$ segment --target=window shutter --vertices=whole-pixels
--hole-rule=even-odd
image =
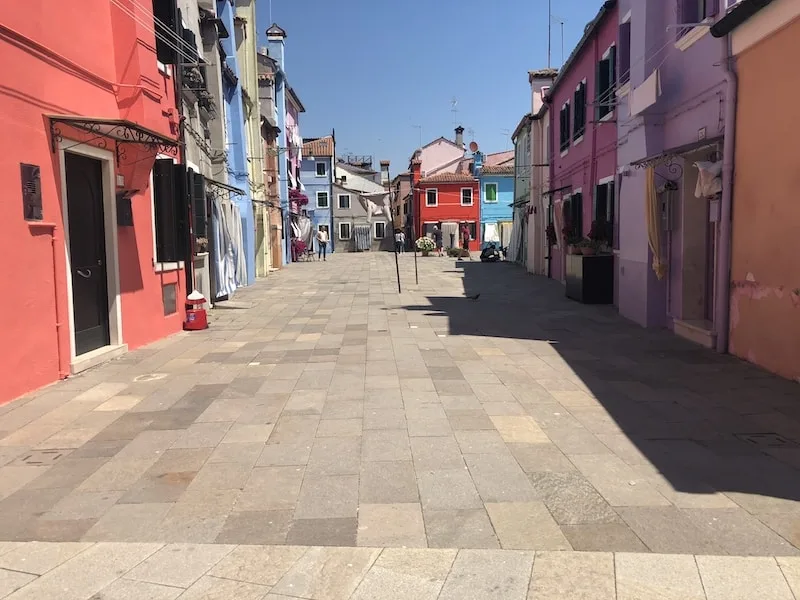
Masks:
[[[615,217],[616,213],[615,208],[616,197],[615,190],[615,184],[613,181],[608,184],[607,191],[607,219],[606,230],[610,239],[607,240],[609,245],[613,247],[615,232]]]
[[[178,261],[189,259],[189,253],[190,227],[189,222],[190,208],[189,203],[188,174],[185,165],[176,162],[173,166],[173,200],[175,208],[175,229],[173,233],[175,240],[175,253]]]
[[[193,230],[195,237],[208,237],[207,232],[207,210],[205,184],[205,177],[195,172],[191,188],[192,194],[193,224]]]
[[[631,56],[631,22],[629,21],[620,25],[619,40],[619,67],[618,69],[619,83],[624,84],[630,80]]]
[[[178,46],[178,42],[174,38],[173,34],[177,34],[182,38],[182,27],[179,28],[180,22],[176,0],[153,0],[154,29],[156,38],[156,49],[157,59],[164,64],[176,64],[179,62],[177,53],[173,46]]]
[[[608,84],[609,93],[606,100],[610,103],[614,97],[613,92],[615,90],[616,74],[616,64],[617,46],[615,45],[610,48],[610,52],[608,62],[608,71],[609,69]]]
[[[719,9],[719,0],[705,0],[705,5],[706,11],[705,9],[706,18],[713,17],[718,13]]]
[[[175,204],[173,198],[173,163],[171,159],[157,159],[155,163],[153,174],[155,223],[156,262],[176,262],[175,234]]]

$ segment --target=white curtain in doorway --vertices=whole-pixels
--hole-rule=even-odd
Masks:
[[[212,214],[211,224],[213,241],[212,256],[213,261],[211,267],[214,271],[216,287],[215,298],[232,297],[237,287],[236,268],[237,259],[240,249],[236,248],[231,230],[231,216],[235,207],[238,217],[238,210],[230,201],[219,199],[214,199],[211,204]]]
[[[490,242],[500,243],[501,241],[497,224],[495,223],[485,223],[484,226],[483,238],[482,241],[492,243]]]

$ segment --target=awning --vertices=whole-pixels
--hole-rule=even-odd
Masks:
[[[133,122],[121,119],[94,118],[75,115],[46,115],[50,122],[51,144],[52,152],[56,152],[59,142],[63,141],[64,136],[62,126],[70,127],[91,134],[98,139],[110,139],[122,144],[140,144],[151,150],[176,156],[180,145],[178,140],[170,138]]]
[[[552,189],[547,191],[542,194],[544,196],[552,196],[556,194],[557,193],[562,192],[568,190],[572,188],[571,184],[560,187]]]
[[[214,198],[225,198],[229,199],[236,195],[241,196],[245,195],[245,191],[225,183],[204,177],[207,187],[207,188]]]
[[[708,149],[714,148],[723,141],[723,136],[710,139],[706,139],[676,147],[658,154],[635,161],[631,162],[631,165],[639,169],[643,169],[651,166],[655,167],[668,164],[683,155]]]

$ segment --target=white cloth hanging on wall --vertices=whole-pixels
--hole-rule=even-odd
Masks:
[[[715,162],[695,162],[694,166],[698,168],[698,176],[695,194],[696,198],[712,198],[722,191],[722,182],[721,178],[722,164],[722,160]]]
[[[485,223],[484,226],[483,238],[482,242],[491,242],[500,243],[501,239],[500,238],[498,227],[496,223]]]

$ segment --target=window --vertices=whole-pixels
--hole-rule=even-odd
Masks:
[[[183,28],[179,16],[176,3],[172,0],[153,0],[152,4],[154,20],[154,29],[156,36],[156,50],[157,60],[164,65],[177,64],[179,62],[176,50],[176,45],[168,40],[178,37],[182,38]]]
[[[473,192],[472,188],[461,188],[461,206],[471,206],[473,203]]]
[[[374,222],[374,238],[379,240],[384,239],[386,231],[386,223],[382,221]]]
[[[610,245],[613,245],[614,206],[615,200],[615,185],[613,180],[596,186],[593,202],[593,224],[592,222],[593,235],[596,239],[604,241]]]
[[[569,101],[562,106],[560,114],[560,148],[562,152],[568,150],[570,143],[570,110]]]
[[[338,194],[338,209],[350,209],[350,194]]]
[[[322,162],[316,162],[316,176],[321,177],[325,177],[327,174],[327,167],[326,163]]]
[[[586,82],[582,81],[577,87],[574,96],[574,129],[573,140],[579,140],[583,135],[585,131],[586,119]]]
[[[156,246],[155,259],[157,263],[177,263],[188,258],[189,240],[188,233],[189,201],[187,187],[187,172],[185,166],[175,162],[171,159],[157,159],[155,163],[153,174],[153,196],[155,227],[155,242]]]
[[[438,189],[427,189],[426,192],[426,206],[431,207],[438,206]]]
[[[678,24],[690,25],[699,23],[710,17],[714,16],[717,12],[719,7],[719,0],[678,0]],[[680,30],[679,35],[683,35],[692,28],[684,28]],[[728,7],[735,3],[728,0]]]
[[[329,197],[327,191],[316,191],[317,208],[325,209],[329,207]]]
[[[624,84],[630,81],[631,56],[631,20],[621,24],[619,30],[619,81],[620,85]]]
[[[496,203],[498,199],[497,198],[497,189],[498,187],[496,183],[486,183],[484,190],[484,201],[488,203]]]
[[[613,44],[604,54],[598,65],[597,76],[597,91],[596,95],[597,117],[598,120],[603,119],[614,111],[615,87],[616,47]]]
[[[579,192],[564,200],[562,207],[563,229],[562,234],[566,240],[581,238],[583,230],[582,215],[583,209],[582,194]]]
[[[351,239],[351,224],[348,222],[340,222],[338,229],[338,235],[340,240],[347,240]]]

